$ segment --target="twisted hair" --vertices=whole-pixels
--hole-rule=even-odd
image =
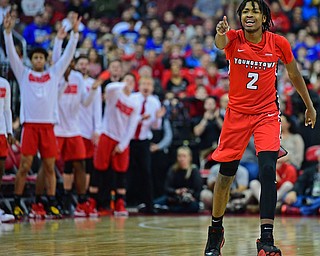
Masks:
[[[268,31],[270,30],[270,26],[271,27],[274,25],[271,17],[271,12],[269,7],[267,3],[263,0],[243,0],[239,7],[238,6],[237,13],[241,22],[241,14],[245,7],[248,2],[251,2],[253,7],[255,2],[258,4],[259,8],[262,13],[266,18],[266,21],[262,23],[262,30],[263,32]],[[242,23],[241,26],[243,29]]]

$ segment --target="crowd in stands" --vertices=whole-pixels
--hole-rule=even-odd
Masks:
[[[209,209],[212,196],[206,190],[200,197],[198,172],[202,174],[202,187],[212,191],[214,184],[214,174],[208,174],[204,170],[215,173],[217,169],[216,164],[210,158],[210,154],[217,145],[228,101],[229,80],[228,75],[228,65],[223,51],[216,48],[214,43],[215,27],[223,15],[227,15],[229,24],[232,29],[240,28],[236,11],[240,1],[210,0],[171,1],[167,0],[121,0],[117,1],[89,0],[15,0],[0,0],[0,26],[3,21],[3,15],[10,12],[15,22],[14,35],[17,50],[27,66],[31,63],[23,54],[23,44],[18,35],[22,35],[26,42],[26,52],[36,47],[41,47],[49,51],[49,63],[52,62],[54,39],[62,26],[69,32],[72,28],[72,16],[75,11],[83,18],[79,26],[80,35],[75,57],[86,55],[89,60],[89,76],[102,81],[102,100],[109,83],[120,81],[125,74],[132,73],[136,77],[135,91],[139,90],[139,78],[144,77],[152,77],[154,82],[154,94],[166,109],[160,129],[154,130],[150,145],[151,163],[151,178],[147,181],[152,183],[154,204],[158,207],[157,211],[196,212],[200,209]],[[282,146],[290,153],[279,161],[277,168],[279,208],[288,213],[294,211],[289,207],[281,207],[283,203],[299,207],[308,203],[319,196],[319,170],[318,164],[320,149],[311,152],[316,156],[310,161],[307,157],[309,147],[320,145],[320,121],[313,130],[304,125],[304,104],[292,85],[282,63],[279,63],[277,84],[282,115]],[[316,109],[320,111],[320,2],[309,0],[268,0],[272,14],[273,24],[272,31],[285,36],[290,43]],[[240,183],[235,183],[231,198],[236,202],[228,208],[231,212],[242,211],[243,204],[258,203],[259,195],[258,167],[254,148],[250,142],[241,162],[241,167],[246,174],[238,178]],[[13,90],[12,102],[13,110],[13,125],[16,139],[20,139],[19,110],[19,90]],[[0,38],[1,67],[8,66],[4,44],[3,34]],[[10,70],[2,68],[0,74],[13,84],[15,79]],[[109,193],[102,193],[106,198],[99,201],[101,207],[108,207]],[[131,197],[129,189],[127,196],[129,205],[134,206],[140,202]],[[309,195],[310,200],[302,199],[297,204],[297,195],[302,196]],[[303,177],[310,168],[315,172],[308,178]],[[186,167],[178,157],[186,157],[188,161]],[[113,187],[107,180],[102,186],[106,189]],[[313,181],[318,190],[312,193]],[[181,181],[193,178],[195,183]],[[68,37],[63,41],[63,48],[68,43]],[[144,187],[135,193],[144,193]],[[300,188],[308,185],[310,190]],[[195,203],[203,200],[204,205]],[[111,179],[106,173],[104,179]],[[304,211],[313,214],[317,211]]]

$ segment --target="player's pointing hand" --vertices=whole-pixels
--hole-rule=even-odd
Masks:
[[[224,16],[222,21],[219,21],[216,27],[216,30],[219,35],[223,35],[227,33],[230,29],[230,27],[227,21],[227,17],[225,16]]]

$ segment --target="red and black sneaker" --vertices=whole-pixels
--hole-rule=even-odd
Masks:
[[[99,214],[96,208],[96,202],[93,198],[89,198],[87,202],[88,205],[87,210],[87,215],[90,217],[99,217]]]
[[[32,206],[31,210],[29,214],[29,218],[38,219],[44,219],[46,216],[46,212],[42,203],[33,203]]]
[[[208,231],[208,237],[204,255],[207,256],[222,256],[221,249],[223,246],[225,241],[224,236],[224,228],[222,227],[215,227],[209,226]]]
[[[282,255],[281,250],[276,247],[272,241],[268,242],[263,242],[258,239],[256,243],[257,245],[258,256],[280,256]]]
[[[114,215],[117,216],[127,216],[129,215],[128,212],[125,207],[126,203],[125,203],[124,199],[120,199],[122,198],[118,199],[117,198],[115,205]]]

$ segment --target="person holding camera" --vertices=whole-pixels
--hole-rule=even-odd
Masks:
[[[176,162],[169,170],[166,178],[165,185],[165,195],[159,198],[154,201],[154,208],[159,211],[165,211],[179,213],[195,213],[199,211],[200,193],[201,192],[203,183],[197,166],[192,163],[192,153],[190,147],[182,146],[177,149],[177,158]]]

